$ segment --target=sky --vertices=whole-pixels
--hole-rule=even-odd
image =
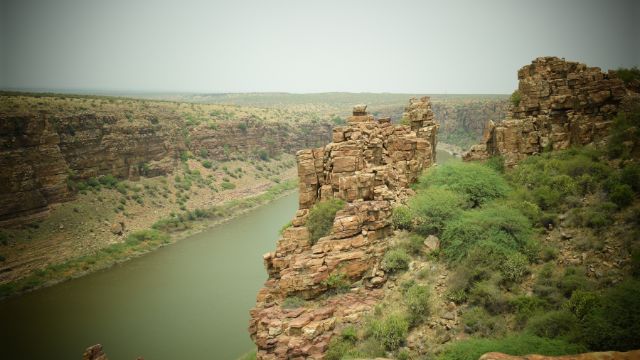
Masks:
[[[326,92],[330,91],[420,93],[511,93],[517,86],[517,70],[539,56],[557,56],[605,69],[640,65],[640,25],[633,25],[640,16],[640,0],[546,0],[538,1],[494,0],[490,1],[342,0],[309,1],[305,0],[154,1],[146,0],[0,0],[0,88],[9,89],[169,92]]]

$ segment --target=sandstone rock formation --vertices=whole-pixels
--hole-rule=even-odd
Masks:
[[[535,355],[515,356],[494,352],[485,354],[480,357],[479,360],[635,360],[640,359],[640,350],[633,350],[635,351],[621,352],[617,352],[613,351],[609,352],[598,352],[578,354],[574,355],[554,356]]]
[[[366,106],[356,106],[347,126],[336,127],[333,131],[333,142],[321,148],[298,151],[297,156],[300,185],[299,211],[278,242],[275,251],[264,255],[264,261],[269,277],[258,294],[256,307],[251,311],[250,333],[258,348],[258,359],[269,359],[295,357],[308,358],[320,358],[326,349],[329,339],[341,324],[355,321],[360,315],[368,311],[383,296],[379,288],[387,277],[378,264],[387,247],[385,237],[391,232],[390,219],[392,204],[409,192],[408,185],[414,181],[422,170],[434,163],[437,126],[434,121],[428,98],[412,99],[404,115],[411,120],[411,126],[393,125],[386,120],[378,121],[366,112]],[[314,203],[331,198],[340,198],[347,202],[345,208],[336,214],[330,234],[311,244],[306,219]],[[326,280],[331,276],[340,276],[352,283],[357,281],[361,284],[347,294],[332,296],[317,306],[286,309],[282,306],[285,298],[294,296],[305,299],[313,299],[329,290]]]
[[[482,143],[473,146],[464,156],[464,160],[482,160],[497,155],[503,156],[507,166],[512,166],[518,161],[530,155],[539,153],[546,149],[558,150],[565,149],[572,145],[582,145],[603,140],[607,134],[609,126],[627,92],[623,82],[615,77],[614,72],[604,73],[599,68],[554,57],[536,58],[530,65],[525,66],[518,71],[520,100],[518,104],[512,107],[510,117],[498,123],[489,122],[485,127]]]
[[[103,112],[35,113],[12,112],[8,106],[0,112],[0,184],[0,226],[23,223],[46,216],[50,205],[74,199],[75,193],[69,187],[69,181],[80,181],[103,175],[112,175],[121,179],[135,180],[140,176],[157,176],[172,172],[179,164],[179,153],[189,150],[195,154],[206,148],[211,160],[228,160],[231,154],[243,157],[254,155],[261,148],[273,155],[281,152],[294,153],[303,148],[324,143],[330,139],[330,125],[321,122],[296,125],[285,123],[263,123],[250,119],[221,122],[215,129],[203,125],[187,128],[180,116],[155,109],[135,114],[135,121],[118,114]]]

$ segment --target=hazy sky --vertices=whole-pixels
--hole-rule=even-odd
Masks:
[[[640,18],[640,1],[546,0],[444,1],[253,0],[206,1],[98,0],[0,0],[0,77],[0,88],[29,88],[143,91],[243,92],[256,91],[317,92],[328,91],[438,93],[510,93],[517,85],[516,71],[536,57],[550,55],[576,60],[605,69],[640,64],[640,25],[633,23]]]

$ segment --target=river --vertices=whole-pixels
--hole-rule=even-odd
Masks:
[[[253,348],[247,330],[249,309],[253,306],[257,292],[266,278],[261,255],[274,249],[280,227],[291,219],[297,208],[297,192],[277,200],[223,224],[219,225],[174,244],[106,270],[0,302],[0,358],[9,360],[28,359],[79,359],[84,348],[100,342],[112,360],[133,360],[139,355],[148,360],[203,359],[235,359]],[[440,164],[459,159],[440,149],[437,155]]]
[[[56,359],[67,360],[80,359],[85,348],[96,343],[102,343],[105,351],[111,360],[133,360],[139,355],[148,360],[203,359],[235,359],[254,348],[248,334],[249,309],[254,305],[257,292],[267,278],[262,259],[262,254],[274,250],[279,228],[292,218],[297,208],[297,192],[176,243],[109,269],[0,302],[0,358],[8,360],[37,359]]]

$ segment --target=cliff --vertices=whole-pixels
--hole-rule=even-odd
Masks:
[[[502,119],[507,115],[510,103],[508,99],[496,98],[484,99],[479,96],[471,98],[453,99],[442,98],[437,101],[433,101],[432,106],[434,114],[439,122],[439,137],[441,142],[457,145],[466,148],[481,139],[486,121]]]
[[[283,152],[291,154],[303,148],[326,142],[330,137],[330,124],[320,121],[304,121],[299,123],[257,120],[251,116],[221,121],[190,122],[192,115],[173,109],[171,104],[130,101],[131,105],[108,106],[94,103],[75,108],[60,98],[48,103],[34,98],[3,95],[0,113],[0,165],[3,169],[0,179],[3,185],[0,191],[0,226],[25,223],[46,216],[51,205],[75,199],[73,183],[109,174],[120,179],[136,180],[141,176],[156,176],[171,173],[180,163],[180,155],[187,151],[197,154],[206,153],[208,159],[219,161],[256,156],[261,150],[272,156]]]
[[[546,149],[558,150],[565,149],[572,145],[582,145],[602,141],[607,135],[609,126],[627,92],[624,83],[611,72],[603,73],[599,68],[554,57],[542,57],[525,66],[518,71],[519,86],[515,101],[518,103],[511,108],[510,116],[498,123],[490,121],[486,124],[481,143],[473,146],[464,156],[464,160],[481,160],[498,155],[503,156],[507,166],[512,166],[518,161],[532,154],[540,153]]]
[[[356,106],[347,126],[333,128],[333,141],[324,147],[299,151],[297,157],[300,192],[299,209],[290,227],[285,230],[274,251],[263,256],[269,278],[258,294],[255,308],[251,310],[250,333],[258,348],[257,358],[264,359],[297,357],[320,358],[326,349],[330,338],[341,325],[354,321],[370,310],[382,296],[382,290],[378,289],[386,280],[385,272],[380,268],[380,261],[388,246],[388,242],[385,238],[391,231],[390,218],[392,204],[410,193],[409,186],[423,170],[435,162],[436,135],[438,127],[435,120],[427,97],[418,100],[413,98],[406,110],[405,117],[410,120],[410,125],[392,125],[388,119],[377,120],[366,112],[366,105]],[[337,212],[329,235],[321,238],[313,244],[306,223],[311,208],[318,202],[332,198],[343,199],[346,203],[343,209]],[[331,278],[343,279],[353,286],[348,293],[328,296]],[[313,306],[290,309],[285,306],[286,299],[294,296],[308,300],[315,299]],[[316,300],[324,294],[324,300]]]

